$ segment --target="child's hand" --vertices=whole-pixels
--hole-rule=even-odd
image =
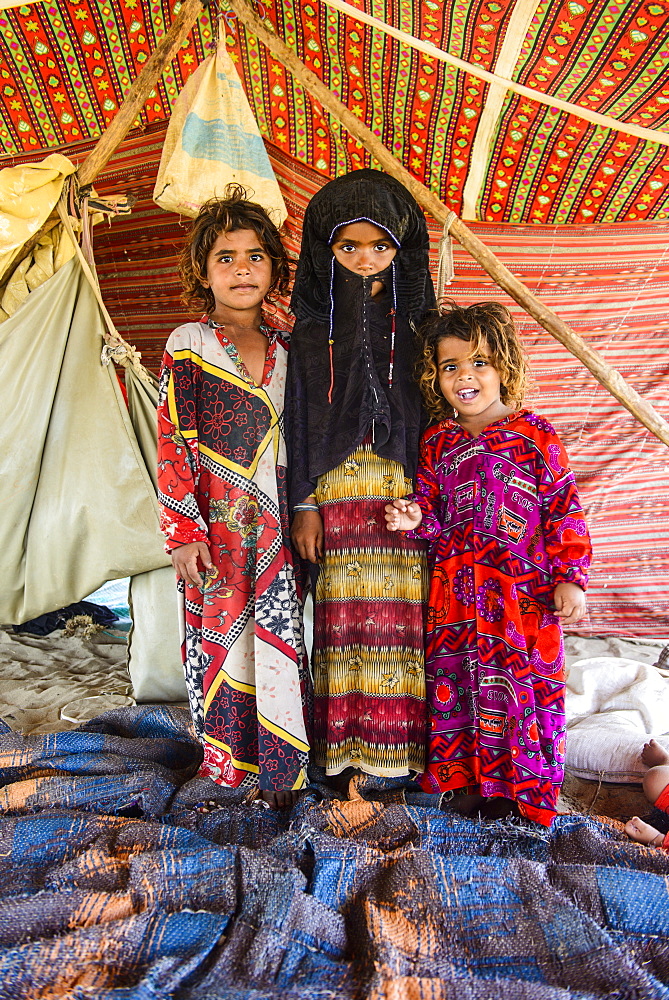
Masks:
[[[205,542],[194,542],[174,548],[171,553],[171,560],[179,578],[183,579],[188,584],[200,588],[203,583],[201,573],[201,566],[204,571],[212,570],[213,566],[209,549]],[[198,559],[201,565],[198,565]]]
[[[323,557],[324,547],[324,531],[322,517],[318,511],[297,511],[294,517],[291,529],[291,539],[301,558],[316,564]]]
[[[570,625],[580,620],[586,614],[586,604],[585,593],[577,584],[569,582],[561,582],[554,589],[553,600],[556,614],[561,620],[561,625]]]
[[[418,527],[422,521],[422,512],[419,506],[415,503],[410,501],[405,498],[394,499],[391,504],[386,505],[385,510],[386,527],[390,531],[407,531],[412,530]]]

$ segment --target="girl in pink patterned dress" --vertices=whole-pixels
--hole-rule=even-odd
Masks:
[[[194,727],[205,751],[201,772],[221,784],[254,791],[272,807],[290,806],[305,783],[309,746],[306,709],[309,677],[303,640],[300,599],[288,533],[283,415],[287,346],[281,334],[264,323],[261,306],[269,294],[288,290],[288,259],[277,229],[260,205],[247,201],[242,188],[228,190],[228,198],[206,202],[195,221],[180,261],[186,303],[207,313],[202,320],[177,327],[167,342],[160,382],[158,470],[162,526],[179,580],[183,661]]]
[[[494,818],[513,813],[550,826],[563,776],[565,743],[563,626],[575,623],[585,612],[585,589],[590,558],[590,541],[566,453],[550,423],[522,406],[526,365],[511,316],[501,304],[485,302],[435,315],[424,327],[420,382],[428,412],[438,421],[423,434],[414,499],[398,499],[385,508],[389,530],[407,530],[428,541],[431,578],[426,637],[426,682],[431,721],[426,770],[420,782],[426,791],[459,793],[454,803],[458,811]]]

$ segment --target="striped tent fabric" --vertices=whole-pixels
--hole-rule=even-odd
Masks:
[[[320,0],[287,0],[283,3],[256,3],[255,9],[306,65],[362,121],[366,123],[413,175],[433,189],[462,217],[500,223],[577,224],[659,219],[669,216],[669,146],[624,128],[666,129],[669,118],[669,27],[666,0],[551,0],[350,0],[345,13]],[[98,137],[115,116],[129,88],[168,28],[180,5],[168,0],[79,0],[63,3],[45,1],[0,9],[0,155],[15,156],[38,149],[54,149]],[[148,99],[139,117],[143,128],[168,118],[180,89],[215,43],[218,10],[226,47],[237,68],[263,137],[298,163],[312,166],[326,179],[369,164],[369,155],[226,7],[204,7],[190,35]],[[622,132],[540,99],[544,95],[624,122]],[[446,51],[472,67],[467,73],[408,43],[412,38]],[[521,94],[479,78],[484,70],[528,89]],[[404,32],[402,41],[385,33],[385,24]]]
[[[454,250],[456,275],[449,294],[462,305],[487,298],[507,303],[517,320],[531,363],[535,383],[529,403],[552,421],[568,449],[593,535],[594,560],[589,597],[589,618],[578,630],[590,633],[669,637],[669,459],[666,448],[605,390],[576,359],[516,305],[457,243]],[[590,226],[517,226],[471,223],[472,231],[536,294],[615,367],[643,397],[669,419],[669,222],[639,222]],[[148,366],[157,370],[168,334],[184,320],[176,262],[188,222],[161,210],[150,201],[166,123],[159,123],[126,141],[110,162],[97,187],[106,194],[131,193],[138,199],[132,214],[95,230],[95,250],[104,298],[121,333],[140,349]],[[289,250],[297,256],[305,206],[324,181],[321,175],[275,147],[267,147],[290,215],[285,225]],[[289,329],[290,319],[284,302],[271,319],[275,325]],[[431,223],[434,271],[440,231]]]
[[[461,306],[490,298],[508,305],[520,330],[535,380],[528,403],[550,419],[567,447],[593,537],[594,556],[589,597],[589,617],[583,632],[664,637],[669,635],[669,455],[666,448],[603,388],[582,364],[514,303],[463,249],[455,249],[456,280],[448,291]],[[665,419],[669,417],[669,223],[619,225],[503,227],[473,223],[471,228],[520,280],[606,359]]]

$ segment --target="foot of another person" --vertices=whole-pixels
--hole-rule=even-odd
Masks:
[[[260,790],[259,798],[271,808],[275,810],[293,807],[302,793],[302,790]]]
[[[649,767],[669,764],[669,752],[664,749],[661,745],[657,743],[655,739],[652,739],[644,745],[641,754],[641,758],[644,764]]]
[[[648,846],[661,847],[664,840],[664,835],[655,828],[634,815],[625,825],[624,829],[628,836],[634,841]]]

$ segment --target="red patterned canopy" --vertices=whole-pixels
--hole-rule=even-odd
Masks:
[[[315,0],[270,0],[258,4],[279,35],[351,110],[372,128],[407,168],[464,218],[507,223],[588,223],[662,219],[669,215],[669,148],[583,119],[478,79]],[[375,0],[351,0],[356,7],[479,68],[628,124],[661,130],[669,119],[669,3],[638,0]],[[6,158],[41,149],[61,148],[98,137],[116,113],[130,85],[172,20],[169,0],[48,0],[0,11],[0,140]],[[367,153],[317,104],[267,50],[228,13],[221,23],[264,137],[291,157],[329,177],[369,163]],[[198,20],[197,26],[145,105],[141,125],[167,119],[181,85],[214,43],[216,14],[213,4]]]
[[[464,218],[475,218],[472,228],[524,282],[606,356],[664,414],[668,413],[669,220],[669,148],[662,143],[632,137],[480,81],[313,0],[276,0],[261,7],[279,34],[346,105],[377,133],[405,166]],[[661,130],[669,115],[669,1],[557,0],[353,0],[362,9],[479,67],[624,122]],[[569,449],[596,543],[588,631],[663,636],[669,634],[669,492],[666,486],[666,451],[562,348],[511,303],[533,363],[538,409],[554,422]],[[0,166],[43,157],[45,149],[60,149],[80,162],[117,111],[131,83],[171,21],[167,0],[49,0],[0,12]],[[213,14],[206,11],[142,111],[141,122],[108,165],[97,186],[101,193],[132,193],[139,199],[131,215],[95,229],[96,259],[105,300],[122,334],[139,347],[150,367],[157,368],[167,334],[184,318],[175,259],[184,234],[178,219],[150,201],[168,117],[182,83],[214,43]],[[229,14],[222,25],[262,131],[288,207],[288,245],[297,251],[305,205],[324,180],[370,162],[366,153]],[[510,301],[458,247],[453,295],[460,301],[488,298]]]

